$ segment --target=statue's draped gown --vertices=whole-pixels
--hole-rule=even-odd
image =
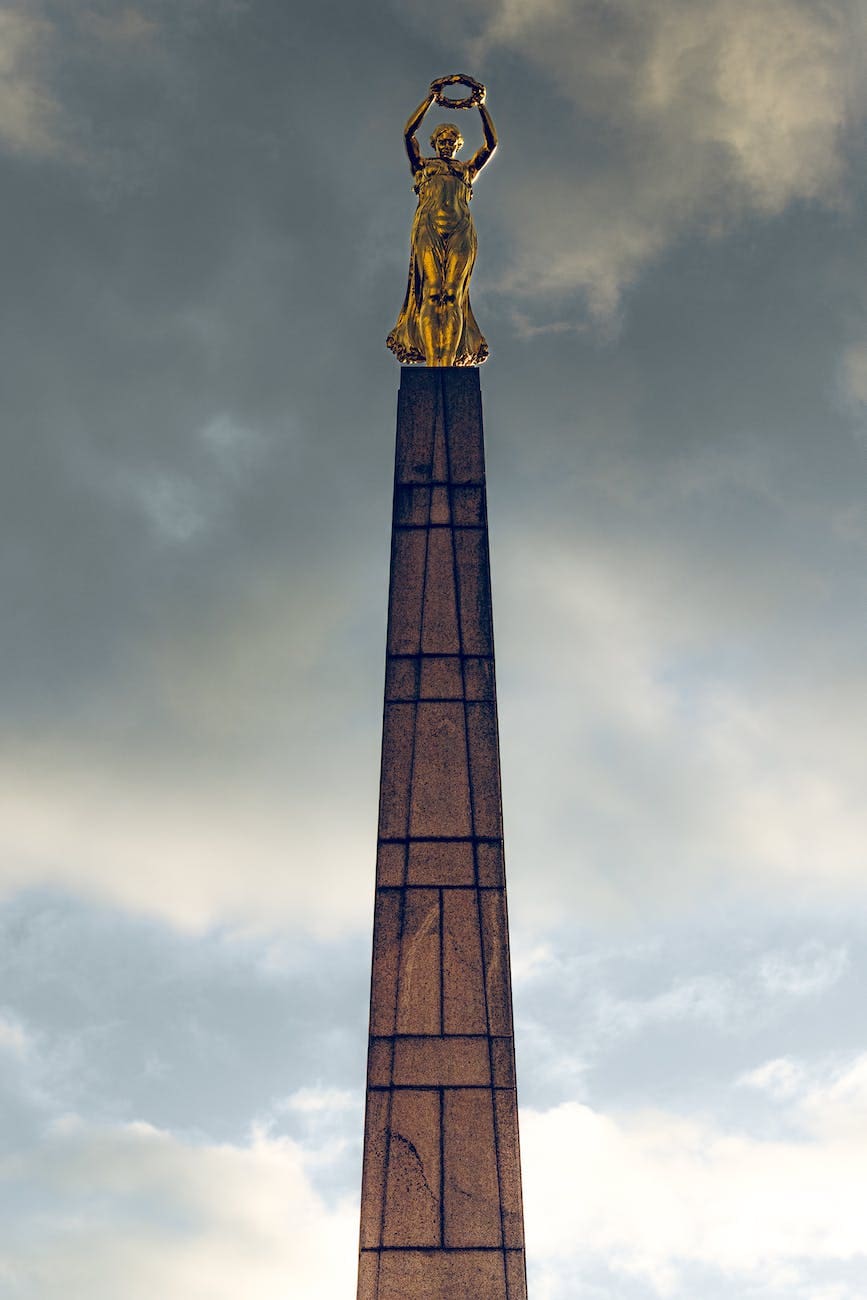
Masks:
[[[469,283],[477,248],[477,237],[469,208],[474,173],[470,163],[436,157],[425,159],[415,175],[414,188],[419,200],[411,231],[411,252],[407,291],[397,323],[387,339],[387,345],[402,363],[425,362],[425,353],[419,326],[419,315],[424,300],[432,291],[425,265],[437,267],[441,284],[446,278],[446,264],[450,263],[452,283],[457,280],[456,300],[462,314],[462,330],[455,360],[457,366],[478,365],[487,358],[488,348],[473,314],[469,298]]]

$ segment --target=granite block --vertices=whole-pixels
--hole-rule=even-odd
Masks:
[[[385,698],[386,702],[399,701],[413,701],[418,698],[419,688],[419,657],[401,657],[389,656],[386,665],[386,677]]]
[[[495,700],[494,672],[493,658],[469,657],[464,660],[464,671],[465,693],[467,700]]]
[[[420,697],[424,699],[452,699],[459,700],[463,698],[463,677],[460,659],[456,656],[424,658],[421,662]]]
[[[361,1248],[378,1247],[381,1243],[381,1232],[384,1201],[385,1178],[391,1096],[388,1092],[370,1091],[367,1096],[365,1126],[365,1139],[362,1178]]]
[[[426,486],[411,484],[397,486],[395,490],[394,514],[395,524],[403,526],[427,526],[430,520],[431,489]]]
[[[406,851],[406,846],[404,842],[396,843],[387,842],[379,844],[377,852],[377,870],[376,879],[378,887],[401,887],[404,883]]]
[[[479,893],[482,922],[483,945],[485,958],[485,979],[489,1034],[505,1036],[512,1034],[512,1014],[510,990],[509,954],[504,892],[499,890],[484,890]]]
[[[425,575],[421,639],[421,649],[424,654],[456,654],[460,649],[455,581],[455,562],[452,531],[448,528],[437,527],[429,529]]]
[[[442,899],[443,915],[443,1026],[446,1033],[467,1034],[486,1033],[485,983],[482,960],[479,924],[478,895],[476,889],[451,889],[443,891]]]
[[[458,529],[453,533],[458,581],[459,609],[462,634],[462,652],[466,655],[488,656],[493,653],[490,582],[488,567],[488,554],[484,529]]]
[[[498,1247],[502,1245],[500,1198],[491,1092],[486,1089],[457,1089],[444,1092],[443,1144],[444,1160],[444,1239],[448,1247]]]
[[[479,486],[454,486],[451,490],[452,517],[455,525],[480,526],[484,524],[485,516],[484,489]]]
[[[437,890],[414,889],[405,891],[402,919],[396,1019],[396,1031],[401,1034],[437,1034],[441,1032],[440,919],[440,896]]]
[[[435,1090],[396,1090],[391,1096],[385,1214],[383,1232],[383,1246],[439,1246],[441,1241],[441,1187],[440,1096]]]
[[[410,787],[416,704],[402,702],[385,704],[383,727],[382,761],[380,791],[379,837],[384,838],[404,838],[407,833],[409,817]]]
[[[402,919],[402,895],[398,890],[377,890],[374,917],[370,1032],[374,1035],[386,1035],[395,1033],[397,993],[397,983],[400,954],[400,938]]]
[[[380,1259],[379,1252],[366,1250],[362,1247],[359,1262],[357,1300],[378,1300],[379,1263]]]
[[[430,508],[429,518],[431,524],[451,524],[451,506],[448,487],[443,484],[435,486],[431,489]]]
[[[507,1300],[527,1300],[527,1286],[525,1256],[523,1248],[516,1250],[508,1250],[505,1255],[505,1260],[507,1280]]]
[[[387,646],[388,652],[395,654],[418,654],[420,646],[420,619],[427,546],[427,533],[426,529],[402,528],[394,531],[392,550],[392,577],[390,587]]]
[[[394,1040],[390,1037],[375,1037],[370,1039],[368,1051],[368,1066],[367,1079],[369,1087],[386,1088],[390,1085],[392,1077],[392,1061]]]
[[[513,1038],[499,1036],[490,1038],[491,1050],[491,1057],[494,1086],[498,1088],[515,1088],[515,1067]]]
[[[490,1086],[490,1065],[487,1039],[482,1037],[429,1037],[397,1038],[394,1047],[394,1085],[426,1087]]]
[[[465,717],[463,704],[454,702],[419,702],[417,711],[410,819],[410,836],[415,837],[461,837],[470,835],[471,827]]]
[[[408,883],[413,885],[470,886],[474,884],[473,846],[471,842],[458,840],[426,841],[409,842]]]
[[[503,1253],[498,1251],[405,1251],[382,1252],[377,1300],[507,1300],[504,1260]]]
[[[466,709],[473,807],[474,833],[479,836],[498,838],[502,836],[501,801],[496,711],[493,703],[468,703]]]
[[[476,858],[478,866],[478,884],[483,887],[503,887],[505,883],[502,843],[498,841],[479,841],[476,846]]]
[[[506,1247],[517,1248],[524,1246],[517,1108],[516,1093],[511,1090],[495,1090],[493,1095],[494,1103],[499,1173],[502,1202],[502,1216],[504,1243]]]

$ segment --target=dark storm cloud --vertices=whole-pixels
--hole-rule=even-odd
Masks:
[[[187,921],[239,900],[227,882],[240,855],[271,892],[281,855],[327,857],[338,876],[357,860],[325,832],[336,787],[351,835],[373,805],[384,611],[391,434],[397,371],[381,343],[401,298],[412,197],[399,127],[436,70],[478,61],[503,144],[474,201],[482,245],[473,296],[494,346],[485,381],[507,789],[540,792],[510,803],[517,887],[540,835],[568,894],[577,852],[602,877],[679,881],[697,852],[728,872],[745,838],[711,849],[720,827],[748,820],[749,760],[730,790],[703,747],[702,706],[726,693],[750,713],[760,692],[775,710],[766,725],[782,739],[805,675],[837,682],[836,719],[860,690],[863,638],[852,612],[863,602],[863,446],[834,390],[867,329],[858,265],[864,217],[835,127],[852,97],[825,74],[847,69],[841,6],[823,16],[783,0],[774,9],[795,53],[790,79],[765,27],[731,0],[715,9],[703,46],[690,45],[691,17],[679,6],[588,8],[490,6],[433,19],[419,7],[290,8],[276,4],[44,6],[17,16],[17,83],[32,92],[5,137],[3,364],[4,695],[8,768],[20,814],[10,846],[10,880],[83,871],[132,901],[148,855],[166,861],[172,840],[209,842],[182,874],[215,902],[183,905]],[[539,766],[550,745],[538,730],[544,682],[559,698],[558,762]],[[848,752],[836,773],[848,826],[859,763]],[[36,832],[56,806],[79,809],[55,839]],[[763,52],[777,107],[769,120],[753,64]],[[795,723],[795,754],[811,749],[817,709]],[[777,740],[750,761],[786,765]],[[663,720],[655,737],[635,721],[650,707]],[[646,832],[665,807],[667,836]],[[608,592],[621,591],[624,607],[612,619]],[[87,828],[102,824],[101,857]],[[809,82],[811,116],[798,107]]]
[[[26,71],[52,108],[36,148],[10,147],[5,159],[9,193],[0,234],[6,261],[3,338],[4,707],[9,765],[58,806],[65,769],[90,770],[115,809],[126,805],[129,786],[158,786],[179,766],[188,785],[221,767],[237,785],[273,789],[272,807],[338,750],[355,767],[354,714],[364,726],[364,767],[375,772],[376,693],[366,683],[379,680],[385,589],[371,581],[386,557],[394,370],[369,321],[384,320],[400,297],[410,199],[398,128],[416,86],[387,114],[395,77],[366,84],[360,68],[403,67],[400,27],[390,18],[347,9],[337,40],[325,10],[296,14],[283,6],[189,6],[43,8]],[[7,857],[16,880],[34,857],[13,838]],[[375,268],[388,255],[400,269],[392,284],[379,285]],[[326,758],[327,714],[344,718]],[[406,199],[403,212],[381,197],[394,187]],[[277,764],[263,777],[262,756]]]
[[[47,3],[29,34],[28,74],[47,105],[52,148],[9,148],[0,239],[5,250],[2,399],[4,560],[9,619],[4,627],[6,708],[23,728],[101,712],[108,701],[119,726],[172,728],[173,720],[148,695],[149,649],[160,638],[180,644],[198,620],[219,636],[245,618],[244,597],[259,582],[279,582],[317,649],[320,624],[337,607],[371,654],[378,645],[384,590],[368,595],[370,569],[383,563],[395,370],[379,340],[400,298],[412,201],[399,124],[426,84],[435,47],[412,52],[396,15],[346,6],[338,25],[328,9],[293,10],[277,5],[84,6],[75,12]]]
[[[360,472],[376,451],[359,432],[369,398],[358,390],[358,360],[343,364],[341,384],[327,382],[334,356],[350,354],[353,305],[359,298],[357,252],[346,236],[353,190],[369,212],[373,180],[346,183],[341,132],[322,123],[320,98],[349,113],[352,98],[346,44],[336,43],[331,63],[323,36],[275,8],[267,22],[248,11],[159,6],[149,25],[123,43],[95,41],[87,17],[49,12],[54,48],[64,56],[47,88],[58,98],[62,148],[49,164],[12,156],[2,234],[5,253],[4,427],[7,431],[6,518],[21,620],[16,698],[31,679],[33,694],[80,677],[102,677],[116,654],[145,631],[155,612],[225,601],[248,574],[240,554],[281,546],[313,566],[324,563],[331,535],[353,524],[347,481],[334,467],[349,458]],[[186,491],[194,535],[197,511],[210,524],[209,498],[216,497],[221,525],[185,548],[164,544],[183,539],[183,518],[172,528],[170,499],[165,506],[167,539],[142,509],[135,492],[174,486],[181,514]],[[260,454],[233,483],[200,435],[220,417],[261,438]],[[316,131],[297,112],[298,97],[309,98]],[[312,46],[325,52],[315,71],[305,53]]]

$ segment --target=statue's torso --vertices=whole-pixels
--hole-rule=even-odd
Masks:
[[[415,173],[414,187],[419,197],[419,211],[433,221],[440,232],[444,234],[457,225],[469,219],[469,202],[472,197],[472,172],[469,164],[454,160],[437,158],[424,159],[422,167]]]

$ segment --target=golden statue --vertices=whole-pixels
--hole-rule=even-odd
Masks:
[[[477,236],[469,209],[473,180],[495,151],[498,137],[485,105],[485,87],[468,76],[457,74],[433,80],[428,94],[406,123],[403,135],[419,201],[411,231],[411,256],[406,296],[397,322],[386,342],[401,363],[423,363],[430,367],[479,365],[489,353],[470,306],[469,284],[477,249]],[[464,142],[456,125],[445,123],[436,127],[430,139],[437,156],[422,157],[415,133],[434,100],[442,107],[465,109],[477,106],[482,120],[484,144],[467,163],[455,157]],[[471,94],[460,100],[447,99],[443,93],[446,86],[460,84],[469,87]]]

